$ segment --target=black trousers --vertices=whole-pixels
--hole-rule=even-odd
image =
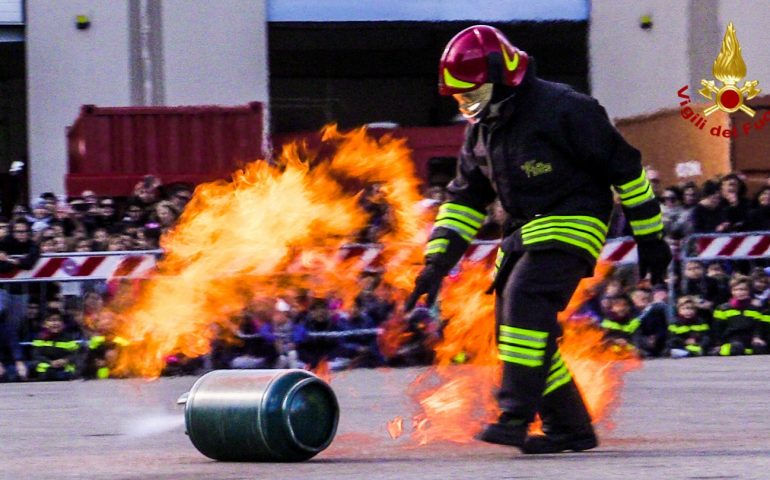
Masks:
[[[580,279],[591,274],[593,266],[588,260],[575,254],[559,250],[525,251],[515,249],[505,253],[497,284],[496,315],[499,357],[503,362],[502,384],[498,396],[499,405],[507,418],[529,424],[539,412],[546,432],[572,432],[591,428],[590,416],[569,371],[558,350],[557,340],[563,333],[557,319],[557,313],[565,308]]]

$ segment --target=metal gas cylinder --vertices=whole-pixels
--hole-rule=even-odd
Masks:
[[[208,373],[197,380],[188,394],[181,396],[179,403],[185,403],[185,420],[187,432],[193,444],[201,453],[215,460],[236,461],[304,461],[314,456],[329,446],[336,432],[339,416],[339,408],[335,394],[327,383],[308,371],[293,370],[219,370]]]

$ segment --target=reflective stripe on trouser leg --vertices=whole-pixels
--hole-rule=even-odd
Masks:
[[[551,393],[558,388],[563,386],[571,381],[572,377],[558,349],[553,356],[546,381],[545,388],[542,394],[545,396]]]
[[[581,278],[590,272],[591,265],[582,257],[558,250],[527,251],[515,265],[501,293],[497,298],[496,313],[499,334],[498,341],[500,358],[503,362],[503,376],[498,396],[500,409],[511,417],[526,422],[532,421],[541,404],[552,360],[557,351],[556,340],[561,334],[556,314],[564,308]]]

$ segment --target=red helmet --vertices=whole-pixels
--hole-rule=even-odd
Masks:
[[[485,25],[477,25],[465,29],[453,37],[446,46],[441,58],[439,67],[439,91],[441,95],[451,95],[475,90],[485,83],[495,83],[514,87],[520,84],[525,74],[528,62],[527,53],[513,46],[499,29]]]

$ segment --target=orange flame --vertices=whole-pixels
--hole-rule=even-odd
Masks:
[[[343,134],[332,125],[322,131],[322,148],[312,153],[298,143],[285,147],[275,165],[259,160],[236,172],[230,182],[220,181],[199,186],[176,226],[161,242],[166,255],[158,264],[158,274],[147,282],[132,301],[117,300],[114,305],[128,305],[122,312],[118,335],[132,340],[131,346],[123,349],[117,368],[122,373],[153,377],[161,374],[166,356],[179,354],[192,358],[208,353],[212,338],[234,330],[233,319],[253,299],[275,297],[290,287],[310,288],[318,296],[334,291],[342,292],[343,301],[348,305],[358,292],[360,268],[354,260],[340,260],[339,247],[352,239],[368,220],[356,194],[363,185],[379,183],[390,212],[382,256],[387,270],[400,273],[388,277],[398,286],[410,285],[419,263],[421,246],[425,239],[424,220],[415,208],[420,199],[412,161],[404,140],[385,137],[378,140],[367,136],[364,128]]]
[[[461,277],[447,285],[442,293],[442,312],[449,320],[442,342],[436,347],[437,365],[414,381],[410,389],[421,410],[414,418],[413,437],[420,445],[442,440],[460,443],[469,442],[485,423],[493,420],[500,414],[493,393],[500,383],[500,364],[497,357],[493,296],[484,294],[491,281],[491,273],[485,264],[469,265],[465,263]],[[611,268],[611,264],[601,263],[596,268],[594,276],[582,281],[567,307],[559,316],[565,331],[560,344],[562,355],[583,395],[594,422],[605,421],[619,400],[618,396],[624,374],[640,365],[638,358],[628,351],[616,351],[603,345],[601,329],[593,325],[568,319],[588,297],[590,290],[608,274]],[[458,360],[466,364],[462,367],[449,367]],[[530,427],[536,431],[540,426],[536,423]]]
[[[329,384],[330,384],[332,380],[329,363],[324,357],[318,364],[315,369],[312,370],[313,373],[322,380]]]
[[[389,434],[392,439],[398,439],[402,435],[403,431],[403,417],[398,416],[387,422],[387,430]]]

